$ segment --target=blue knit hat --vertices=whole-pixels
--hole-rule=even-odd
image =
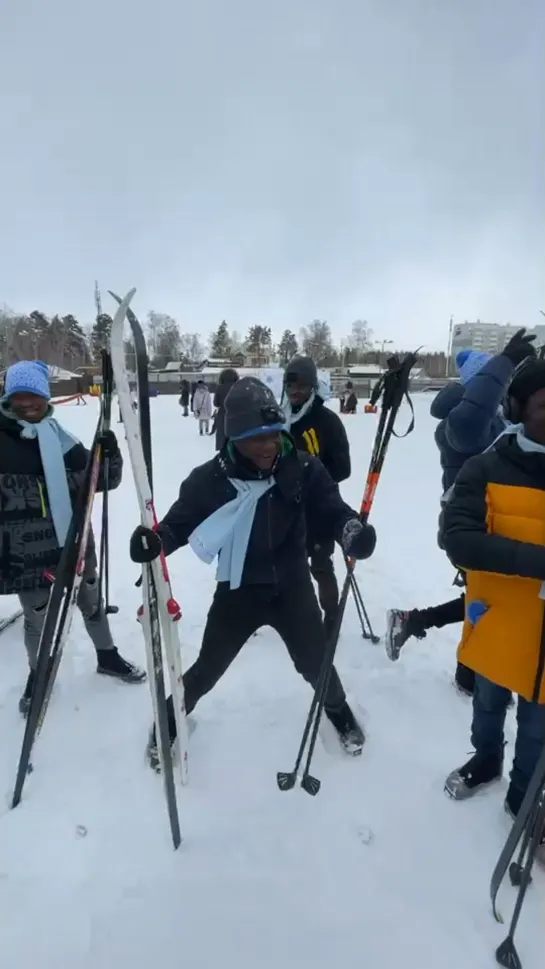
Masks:
[[[44,362],[36,360],[22,360],[8,367],[5,377],[4,397],[8,398],[15,393],[25,392],[34,394],[48,400],[50,399],[49,376],[48,366]]]
[[[456,365],[459,373],[461,384],[466,385],[486,364],[491,359],[492,355],[483,351],[476,351],[468,349],[464,349],[459,351],[456,355]]]

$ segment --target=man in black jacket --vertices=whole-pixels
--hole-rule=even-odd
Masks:
[[[285,408],[289,427],[298,449],[305,451],[319,458],[333,480],[338,484],[351,476],[351,465],[348,438],[342,421],[333,411],[326,407],[318,392],[318,376],[315,363],[310,357],[296,356],[288,364],[285,375],[285,390],[287,401]],[[311,573],[317,584],[319,600],[324,616],[324,625],[328,634],[332,629],[339,600],[339,593],[333,560],[335,538],[317,515],[312,523],[307,523],[307,545]]]
[[[189,543],[198,556],[209,562],[218,554],[218,584],[208,616],[199,657],[184,676],[186,707],[188,714],[224,674],[251,635],[262,626],[271,625],[283,639],[297,670],[315,688],[326,647],[326,636],[308,568],[305,515],[311,523],[320,518],[349,555],[360,560],[371,556],[375,545],[375,529],[360,522],[355,511],[343,502],[336,485],[318,459],[297,451],[291,438],[284,432],[285,418],[271,390],[255,378],[243,378],[233,385],[225,400],[225,429],[228,442],[217,457],[194,469],[180,487],[179,497],[154,532],[139,525],[131,539],[131,557],[138,562],[153,560],[163,548],[166,555]],[[348,704],[337,673],[333,668],[324,709],[348,753],[360,753],[365,738]],[[156,734],[152,733],[148,750],[151,765],[157,770]],[[172,741],[177,733],[170,699],[169,722]]]
[[[52,418],[47,366],[39,361],[20,361],[7,369],[4,396],[0,401],[0,595],[18,595],[24,614],[24,637],[30,670],[25,690],[18,707],[25,717],[28,712],[33,687],[39,642],[46,612],[52,578],[59,561],[72,511],[72,504],[83,478],[88,456],[87,450]],[[121,657],[114,644],[99,592],[94,545],[91,533],[78,604],[97,654],[97,671],[128,682],[142,682],[146,674]],[[108,430],[102,440],[103,454],[109,455],[109,489],[115,489],[121,481],[122,460],[114,433]],[[104,490],[104,481],[101,472],[97,491]]]

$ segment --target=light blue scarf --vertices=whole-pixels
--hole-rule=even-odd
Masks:
[[[52,416],[46,416],[38,424],[15,419],[22,428],[21,438],[38,440],[51,514],[59,547],[63,549],[72,515],[72,505],[64,459],[64,455],[80,442],[60,426]],[[10,417],[15,417],[10,410]]]
[[[218,555],[218,566],[216,576],[218,582],[229,581],[231,591],[240,587],[249,540],[259,499],[275,485],[274,477],[269,479],[248,481],[231,478],[227,479],[237,491],[237,496],[216,511],[193,531],[188,539],[190,547],[201,560],[208,564]]]

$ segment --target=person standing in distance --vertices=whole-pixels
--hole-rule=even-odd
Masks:
[[[350,478],[351,464],[348,438],[343,424],[338,415],[326,406],[319,393],[318,377],[316,365],[310,357],[300,355],[295,357],[287,364],[284,381],[284,388],[287,401],[284,406],[288,427],[298,449],[318,457],[336,484]],[[332,631],[339,600],[339,590],[334,568],[333,556],[335,545],[335,538],[327,523],[317,516],[307,523],[307,547],[311,573],[318,586],[318,595],[327,635]]]

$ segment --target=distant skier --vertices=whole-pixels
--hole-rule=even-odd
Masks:
[[[211,691],[255,631],[265,625],[273,627],[282,637],[298,672],[315,687],[327,642],[307,563],[305,520],[321,519],[350,556],[363,560],[372,554],[376,541],[373,527],[361,524],[355,511],[343,502],[336,485],[318,459],[298,453],[290,436],[284,432],[285,418],[270,388],[251,376],[234,383],[225,399],[225,432],[229,442],[212,460],[194,469],[182,483],[178,498],[155,531],[138,525],[131,538],[131,558],[140,563],[155,559],[163,548],[166,556],[189,543],[199,557],[209,563],[219,554],[216,591],[208,616],[199,656],[184,676],[186,708],[189,714],[203,695]],[[365,738],[348,703],[335,669],[329,683],[325,710],[347,752],[359,754]],[[156,737],[152,730],[148,750],[151,765],[157,770]],[[169,724],[171,740],[176,736],[173,705],[169,700]]]
[[[216,436],[215,446],[217,451],[221,450],[225,443],[225,417],[224,404],[225,398],[231,387],[239,378],[237,371],[232,368],[226,368],[219,374],[218,385],[213,402],[216,412],[214,419]]]
[[[72,504],[83,476],[88,454],[84,446],[52,418],[47,366],[39,361],[20,361],[7,369],[4,394],[0,406],[0,595],[18,595],[24,614],[24,636],[30,670],[25,690],[18,707],[25,717],[29,709],[41,632],[46,612],[52,575],[58,564],[72,514]],[[144,672],[124,659],[115,648],[99,592],[94,544],[91,534],[78,604],[97,654],[97,671],[128,682],[141,682],[145,677]],[[102,440],[103,454],[109,456],[109,489],[115,489],[121,481],[122,460],[113,431],[106,431]],[[103,489],[103,479],[100,475],[98,491]]]
[[[310,357],[296,356],[287,365],[284,381],[285,392],[287,399],[285,410],[288,426],[298,448],[318,457],[336,484],[350,478],[351,466],[348,438],[343,424],[338,415],[326,406],[319,393],[318,377],[316,365]],[[318,596],[324,615],[324,623],[328,633],[332,630],[339,600],[339,593],[333,560],[335,538],[329,524],[315,515],[307,528],[307,545],[311,572],[318,586]]]
[[[460,660],[475,673],[471,740],[476,752],[469,761],[449,775],[444,789],[456,800],[467,799],[485,785],[501,778],[504,758],[504,724],[511,693],[518,694],[517,729],[514,760],[504,806],[512,817],[516,817],[545,742],[544,609],[542,590],[545,579],[545,361],[528,359],[516,370],[508,390],[509,417],[517,427],[500,438],[492,451],[470,458],[459,473],[444,508],[442,538],[449,559],[466,573],[466,615],[459,651]],[[545,842],[537,855],[545,864]]]
[[[452,486],[458,473],[469,457],[480,453],[490,446],[507,424],[500,408],[515,367],[528,357],[535,358],[534,335],[526,335],[524,327],[514,335],[501,353],[493,357],[483,352],[463,350],[455,356],[461,382],[451,382],[442,389],[431,405],[431,415],[440,420],[435,432],[435,440],[439,450],[443,477],[442,481],[444,493]],[[388,612],[387,650],[389,657],[396,660],[405,642],[413,636],[422,640],[429,628],[438,628],[465,621],[465,599],[463,595],[437,606],[407,611],[394,609]],[[455,675],[456,686],[461,692],[472,695],[474,686],[474,672],[458,662]]]
[[[204,381],[199,379],[193,399],[193,412],[195,417],[198,421],[199,431],[199,435],[207,434],[209,430],[210,421],[212,417],[212,400],[211,395]]]
[[[189,383],[187,379],[183,379],[181,382],[181,392],[179,400],[179,403],[182,408],[183,412],[183,416],[186,417],[189,415],[189,408],[190,388]]]

